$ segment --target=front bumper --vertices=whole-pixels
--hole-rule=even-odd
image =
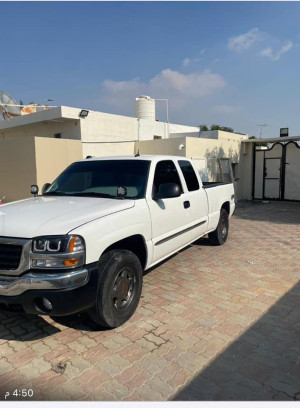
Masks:
[[[84,285],[88,281],[89,275],[89,271],[86,269],[80,269],[68,272],[60,273],[42,273],[32,272],[26,273],[20,277],[11,277],[0,275],[0,296],[14,296],[19,295],[29,290],[65,289],[78,287]]]
[[[17,278],[16,277],[0,276],[0,304],[6,308],[21,311],[30,314],[46,314],[55,316],[66,315],[85,310],[91,307],[95,302],[99,276],[97,262],[79,269],[66,272],[54,272],[49,273],[34,271],[30,271]],[[42,298],[51,303],[52,309],[48,310],[42,307]]]

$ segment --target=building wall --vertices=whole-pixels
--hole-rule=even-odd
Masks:
[[[237,190],[236,188],[238,199],[251,200],[252,198],[252,188],[253,166],[253,158],[252,153],[253,143],[242,143],[240,160],[238,165],[236,177],[238,178],[237,185]]]
[[[43,185],[47,182],[51,182],[72,162],[82,159],[82,149],[80,141],[58,139],[54,139],[39,137],[15,137],[11,139],[0,138],[0,199],[5,195],[4,203],[31,197],[30,186],[37,183],[41,191]]]
[[[184,137],[183,138],[167,139],[161,139],[157,140],[145,141],[136,142],[135,147],[135,152],[140,154],[149,155],[173,155],[186,157],[186,142],[185,144],[186,138]]]
[[[17,137],[10,139],[0,138],[0,199],[5,195],[5,199],[4,202],[8,202],[29,197],[31,184],[36,184],[36,172],[35,149],[35,141],[33,136],[25,139],[22,137]]]
[[[126,142],[138,141],[153,140],[154,136],[158,136],[164,138],[172,137],[172,135],[178,136],[199,135],[199,128],[188,126],[155,121],[105,113],[100,112],[90,111],[88,117],[80,120],[81,132],[81,138],[84,143],[91,142],[95,142],[99,143],[104,142]]]
[[[177,137],[177,138],[147,141],[141,141],[136,143],[136,151],[140,150],[140,154],[160,154],[185,156],[191,158],[199,158],[207,160],[221,158],[231,158],[233,163],[238,163],[240,156],[241,141],[234,138],[228,141],[224,140],[219,140],[203,139],[191,137]]]
[[[246,139],[248,139],[248,135],[244,134],[240,134],[232,132],[221,131],[217,130],[212,130],[214,131],[201,131],[199,136],[200,138],[211,139],[225,139],[230,138],[228,139],[236,138],[241,140]]]
[[[82,150],[83,158],[86,158],[86,156],[103,157],[112,156],[129,155],[133,155],[135,150],[135,142],[111,142],[109,143],[102,142],[98,143],[82,143]]]
[[[70,162],[89,155],[99,157],[103,156],[132,155],[138,151],[142,154],[153,154],[174,155],[192,158],[197,160],[199,170],[204,171],[205,163],[208,169],[205,173],[206,180],[215,181],[218,170],[217,163],[217,158],[230,158],[235,165],[235,176],[240,179],[237,186],[239,198],[251,199],[252,185],[251,177],[252,155],[248,153],[249,148],[245,146],[241,151],[241,140],[247,136],[221,131],[209,131],[199,133],[199,127],[180,125],[92,111],[84,119],[79,117],[81,109],[66,107],[58,107],[24,117],[15,118],[0,124],[0,140],[5,140],[15,154],[21,153],[19,146],[24,146],[25,139],[29,141],[24,151],[27,151],[30,145],[37,157],[37,175],[29,184],[26,175],[29,170],[23,164],[17,165],[24,180],[23,186],[38,182],[40,187],[46,182],[51,182],[63,168],[67,166]],[[62,133],[62,139],[53,139],[54,133]],[[4,144],[1,152],[5,152],[14,160],[10,151],[5,149]],[[65,144],[64,141],[77,142],[76,149],[72,144]],[[7,164],[7,155],[3,154],[3,161]],[[36,135],[36,141],[32,147],[32,139]],[[162,139],[152,140],[156,137]],[[47,138],[43,143],[42,138]],[[29,161],[33,156],[29,155]]]
[[[102,157],[124,155],[134,155],[134,143],[138,140],[139,126],[138,119],[131,117],[92,111],[90,111],[86,119],[81,119],[80,123],[82,146],[82,151],[83,157],[89,156]]]
[[[189,137],[199,137],[199,129],[198,127],[182,125],[174,124],[175,123],[157,122],[159,121],[152,122],[148,121],[153,124],[154,129],[152,133],[156,136],[160,136],[163,138]],[[153,135],[152,138],[153,140]]]
[[[192,138],[187,138],[187,142],[186,151],[187,157],[204,157],[208,159],[213,158],[231,158],[233,163],[238,163],[239,161],[241,144],[241,140],[234,137],[235,138],[223,138],[216,140],[212,139]]]
[[[199,128],[195,127],[148,120],[94,111],[89,111],[87,118],[80,118],[80,113],[81,109],[63,106],[16,118],[0,124],[0,135],[7,138],[20,136],[25,137],[33,136],[53,138],[55,133],[61,133],[62,139],[70,139],[81,140],[83,145],[82,149],[84,158],[88,155],[95,156],[102,156],[126,154],[133,154],[134,150],[134,142],[152,140],[156,137],[164,139],[168,138],[190,136],[194,137],[199,135]]]
[[[61,139],[52,139],[39,137],[35,137],[35,152],[37,183],[41,191],[44,184],[48,182],[51,183],[69,164],[82,159],[82,146],[81,141]]]
[[[153,140],[155,135],[156,136],[160,136],[158,137],[163,138],[167,137],[167,131],[166,124],[162,123],[161,124],[162,126],[157,127],[157,122],[149,120],[143,119],[137,119],[137,140]]]
[[[71,139],[80,140],[81,136],[80,125],[80,121],[70,120],[66,120],[60,119],[60,121],[46,121],[35,123],[29,124],[22,126],[14,127],[0,130],[0,136],[7,138],[40,136],[41,137],[54,138],[54,134],[61,133],[61,138],[67,139]]]
[[[218,162],[218,158],[230,158],[233,164],[238,163],[240,159],[241,139],[238,137],[227,132],[219,132],[227,135],[222,135],[217,139],[191,138],[186,138],[186,156],[190,158],[205,158],[207,166],[207,177],[208,181],[217,181],[217,175],[219,172]]]
[[[138,139],[138,121],[136,118],[110,114],[100,112],[90,111],[86,119],[80,119],[81,135],[82,143],[93,142],[126,141],[134,141]]]
[[[251,200],[252,196],[252,155],[251,144],[241,144],[241,137],[234,135],[227,135],[228,132],[221,132],[226,134],[219,139],[205,139],[189,137],[185,137],[162,140],[142,141],[136,143],[135,152],[139,151],[140,154],[159,155],[157,154],[168,155],[174,155],[187,157],[195,160],[196,166],[204,181],[216,181],[219,170],[217,163],[217,158],[230,158],[235,168],[235,182],[237,199],[247,199]]]
[[[181,133],[182,136],[191,137],[199,137],[200,133],[200,131],[199,127],[192,126],[180,125],[171,123],[169,124],[170,138],[174,137],[178,137]]]

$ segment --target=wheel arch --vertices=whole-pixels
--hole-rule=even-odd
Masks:
[[[230,203],[231,202],[227,201],[223,203],[221,207],[221,211],[223,209],[225,209],[229,217],[230,211]]]
[[[143,236],[139,234],[136,234],[122,239],[112,244],[105,249],[102,254],[103,255],[108,252],[115,249],[123,249],[128,250],[134,253],[139,259],[143,270],[145,269],[147,262],[148,255],[145,240]]]

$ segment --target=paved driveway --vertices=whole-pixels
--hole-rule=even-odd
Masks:
[[[274,400],[300,399],[300,203],[270,203],[244,203],[239,205],[231,223],[229,241],[222,247],[211,247],[204,238],[149,272],[144,279],[143,297],[133,318],[122,327],[112,331],[95,331],[85,316],[59,319],[18,315],[1,312],[0,339],[0,400],[15,389],[33,389],[33,399],[61,400]],[[66,364],[64,372],[56,372],[58,363]],[[8,399],[23,399],[11,395]]]

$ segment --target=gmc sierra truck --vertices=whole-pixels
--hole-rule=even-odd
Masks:
[[[0,306],[33,314],[59,316],[88,311],[90,317],[97,325],[114,328],[126,322],[133,314],[139,302],[142,289],[143,272],[206,234],[217,245],[223,245],[228,237],[229,219],[235,208],[233,183],[203,183],[192,161],[186,158],[173,156],[125,156],[123,157],[91,158],[75,162],[65,169],[52,184],[46,184],[39,196],[37,186],[32,186],[34,197],[2,205],[0,209]]]

